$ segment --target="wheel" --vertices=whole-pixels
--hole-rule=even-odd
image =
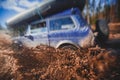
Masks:
[[[14,43],[12,45],[12,49],[16,51],[22,50],[24,48],[18,44]]]
[[[99,40],[99,43],[104,43],[108,40],[109,36],[109,29],[107,21],[103,19],[99,20],[97,20],[96,23],[96,28],[95,32],[98,32],[98,35],[96,37],[98,42]]]
[[[63,50],[69,49],[74,51],[77,50],[77,47],[76,47],[72,45],[68,44],[66,45],[62,45],[58,48],[63,49],[65,49]]]

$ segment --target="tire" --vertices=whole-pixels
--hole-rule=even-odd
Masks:
[[[74,51],[78,49],[78,48],[72,45],[68,44],[66,45],[64,45],[60,46],[60,49],[67,50],[67,49],[72,50]]]
[[[12,45],[12,49],[16,51],[22,50],[24,48],[18,44],[14,43]]]
[[[107,21],[103,19],[99,20],[97,20],[96,23],[96,28],[95,32],[98,32],[98,36],[97,34],[96,38],[97,41],[99,44],[104,43],[108,40],[109,36],[109,29]],[[99,41],[100,42],[98,42],[98,41]]]

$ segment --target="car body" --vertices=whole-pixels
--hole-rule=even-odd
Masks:
[[[20,36],[13,39],[13,43],[16,44],[20,45],[18,46],[35,47],[41,44],[51,46],[56,48],[60,48],[62,46],[71,45],[77,48],[84,48],[89,47],[94,45],[94,40],[95,38],[93,33],[90,27],[87,23],[85,19],[82,16],[80,10],[76,8],[72,8],[51,16],[44,19],[35,21],[28,25],[26,30],[26,34],[24,36]]]

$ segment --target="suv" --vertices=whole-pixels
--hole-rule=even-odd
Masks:
[[[82,16],[79,10],[80,9],[74,8],[75,9],[71,8],[73,9],[66,10],[62,12],[46,18],[44,19],[33,22],[29,25],[27,26],[26,33],[24,36],[18,38],[14,38],[13,41],[14,44],[16,45],[30,47],[35,47],[41,44],[51,46],[57,48],[68,48],[73,49],[84,48],[88,47],[93,46],[95,41],[95,37],[93,32],[92,30],[85,20]]]

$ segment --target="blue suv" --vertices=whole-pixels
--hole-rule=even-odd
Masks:
[[[72,8],[51,16],[44,19],[35,21],[28,25],[25,33],[24,36],[15,38],[13,39],[13,43],[18,45],[21,46],[31,47],[35,47],[41,44],[51,46],[57,48],[64,48],[64,49],[68,48],[73,49],[84,48],[88,47],[93,46],[95,41],[95,37],[93,32],[89,25],[87,24],[86,20],[82,17],[81,13],[78,8]]]

